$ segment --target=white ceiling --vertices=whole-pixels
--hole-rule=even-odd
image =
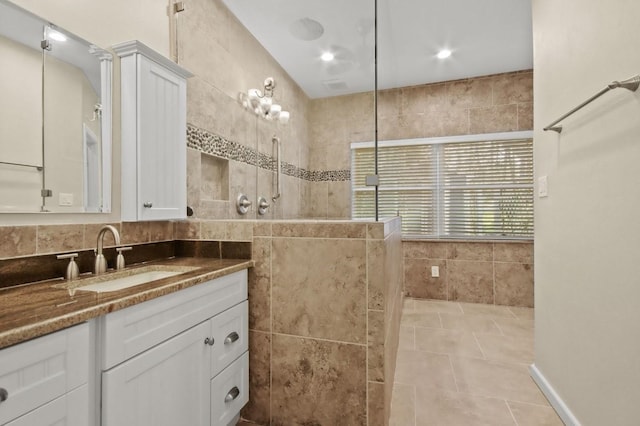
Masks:
[[[533,68],[531,13],[531,0],[378,0],[378,88],[382,89],[430,83]],[[227,6],[311,98],[325,97],[372,90],[374,86],[374,11],[373,0],[223,0]],[[295,37],[290,30],[292,23],[303,18],[310,18],[322,24],[324,32],[317,40],[307,41]],[[334,63],[323,63],[319,57],[326,50],[337,54]],[[441,48],[448,48],[454,53],[447,60],[438,60],[435,55]]]

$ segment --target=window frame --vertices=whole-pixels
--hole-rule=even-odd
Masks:
[[[436,185],[421,185],[421,187],[434,186],[433,191],[435,203],[434,209],[435,213],[434,221],[435,234],[409,234],[403,233],[403,238],[418,239],[465,240],[511,240],[526,241],[533,240],[533,235],[527,236],[485,235],[480,236],[466,235],[457,236],[444,234],[444,197],[441,193],[446,189],[450,190],[451,186],[446,186],[440,181],[443,175],[441,161],[443,144],[501,141],[533,139],[533,131],[506,132],[425,138],[390,140],[378,142],[378,148],[420,145],[440,145],[440,147],[434,147],[434,153],[436,165]],[[351,166],[352,173],[351,182],[351,219],[356,220],[373,220],[373,217],[361,218],[354,218],[356,207],[355,199],[357,192],[363,193],[375,190],[375,187],[360,186],[356,188],[356,181],[355,177],[356,163],[355,149],[374,148],[374,142],[354,142],[350,144]],[[534,189],[534,172],[532,172],[531,185],[498,184],[494,185],[477,185],[478,189],[494,186],[501,189],[510,187],[515,188],[531,189],[533,199],[535,198]],[[389,188],[379,187],[379,191],[410,191],[414,186],[394,186]]]

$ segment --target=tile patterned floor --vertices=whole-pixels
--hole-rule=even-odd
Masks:
[[[404,304],[391,412],[390,426],[458,426],[500,426],[559,426],[563,424],[530,377],[528,367],[533,361],[533,309],[428,300],[406,299]]]

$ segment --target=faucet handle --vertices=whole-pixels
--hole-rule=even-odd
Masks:
[[[125,247],[117,247],[116,250],[118,253],[116,260],[116,270],[119,270],[124,269],[125,265],[125,261],[124,257],[122,253],[124,251],[128,251],[132,250],[132,246],[129,246]]]
[[[79,274],[79,268],[76,262],[75,263],[75,258],[78,257],[78,253],[67,253],[69,254],[56,255],[57,259],[69,259],[69,263],[66,270],[65,275],[65,279],[70,280],[76,279]]]

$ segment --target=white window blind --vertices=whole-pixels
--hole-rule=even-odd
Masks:
[[[403,220],[403,233],[407,235],[458,238],[531,238],[533,234],[533,153],[532,140],[528,138],[468,141],[468,136],[464,141],[440,142],[427,139],[421,140],[385,142],[380,144],[378,152],[379,179],[379,217],[401,215]],[[375,217],[375,188],[365,186],[365,176],[374,174],[374,149],[367,144],[354,144],[352,152],[352,218],[357,219],[371,219]]]

